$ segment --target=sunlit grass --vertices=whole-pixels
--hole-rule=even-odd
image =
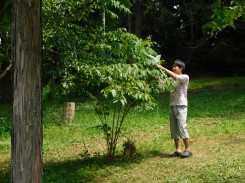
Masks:
[[[226,77],[222,78],[206,77],[207,78],[202,77],[204,78],[191,79],[190,77],[191,81],[189,87],[190,90],[201,89],[216,89],[222,87],[222,88],[224,87],[233,88],[231,87],[245,86],[245,78],[243,77]]]

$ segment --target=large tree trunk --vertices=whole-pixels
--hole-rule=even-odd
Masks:
[[[42,92],[41,85],[42,46],[41,45],[41,0],[14,0],[13,3],[14,6],[13,11],[13,59],[14,63],[13,88],[14,95],[13,110],[13,118],[11,142],[12,148],[11,156],[12,160],[11,165],[11,181],[21,183],[37,183],[42,182],[42,132],[41,97]]]

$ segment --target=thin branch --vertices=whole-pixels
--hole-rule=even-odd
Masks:
[[[116,144],[121,130],[121,128],[125,118],[127,115],[130,109],[134,106],[134,101],[133,103],[126,105],[125,109],[122,115],[119,126],[116,130],[114,142],[114,144]]]
[[[236,21],[243,22],[245,22],[245,20],[241,20],[237,19]]]
[[[7,71],[10,71],[12,67],[12,62],[10,62],[9,66],[6,68],[0,76],[0,80],[1,79],[9,72]]]
[[[193,46],[191,46],[187,48],[195,49],[200,47],[206,43],[209,39],[215,36],[215,38],[220,31],[218,31],[218,32],[214,34],[209,36],[201,42],[200,40],[201,43],[197,44],[199,45]]]
[[[110,143],[112,144],[114,136],[114,131],[115,123],[116,111],[117,107],[117,103],[115,103],[114,106],[113,120],[112,123],[111,136],[111,142]]]
[[[118,111],[117,121],[115,131],[115,136],[113,140],[113,143],[117,143],[116,142],[115,140],[117,139],[118,132],[118,128],[120,128],[119,124],[121,112],[122,107],[123,108],[122,104],[120,104]]]

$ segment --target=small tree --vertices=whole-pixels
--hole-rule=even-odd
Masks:
[[[118,32],[108,33],[113,41],[109,47],[107,44],[108,54],[109,50],[113,54],[110,59],[118,59],[121,63],[97,66],[84,66],[81,70],[83,81],[82,79],[83,86],[89,86],[89,94],[93,100],[94,107],[100,119],[101,123],[100,127],[103,131],[107,146],[107,152],[108,160],[112,161],[114,158],[118,140],[120,135],[121,129],[125,121],[125,118],[130,110],[131,109],[137,107],[147,109],[153,109],[156,105],[155,99],[154,97],[162,91],[170,89],[173,85],[168,78],[165,73],[156,69],[156,64],[161,62],[160,59],[160,55],[156,56],[151,56],[156,54],[151,47],[153,43],[149,39],[147,40],[138,39],[136,36],[119,30]]]
[[[139,68],[136,64],[130,65],[124,65],[118,64],[116,65],[103,67],[94,69],[97,74],[101,74],[99,81],[108,84],[103,90],[101,94],[93,95],[92,97],[94,106],[97,114],[100,118],[101,124],[100,126],[104,133],[104,136],[106,140],[108,160],[110,161],[114,159],[115,151],[117,146],[117,142],[123,125],[125,121],[125,118],[130,110],[131,109],[137,107],[145,109],[151,109],[156,106],[154,99],[154,94],[157,94],[161,91],[166,90],[173,85],[172,84],[165,75],[165,74],[158,71],[145,68]]]
[[[69,64],[64,68],[66,74],[61,81],[61,85],[56,89],[61,94],[75,96],[84,95],[86,92],[92,98],[95,110],[99,117],[101,122],[100,128],[103,130],[107,145],[107,150],[108,160],[110,161],[114,159],[117,143],[120,136],[121,129],[125,121],[126,116],[130,110],[136,107],[147,109],[151,109],[156,106],[155,97],[159,92],[170,89],[173,85],[166,75],[166,74],[156,68],[156,63],[162,62],[159,55],[151,48],[155,45],[149,38],[144,40],[140,39],[136,36],[127,32],[123,28],[103,34],[103,32],[97,32],[92,39],[87,45],[84,52],[86,52],[83,58],[85,62],[82,60],[79,62],[75,60],[73,64]]]

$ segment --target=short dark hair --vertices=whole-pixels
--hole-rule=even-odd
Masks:
[[[178,67],[182,69],[183,72],[185,69],[185,63],[182,61],[178,59],[174,61],[174,64],[178,66]]]

